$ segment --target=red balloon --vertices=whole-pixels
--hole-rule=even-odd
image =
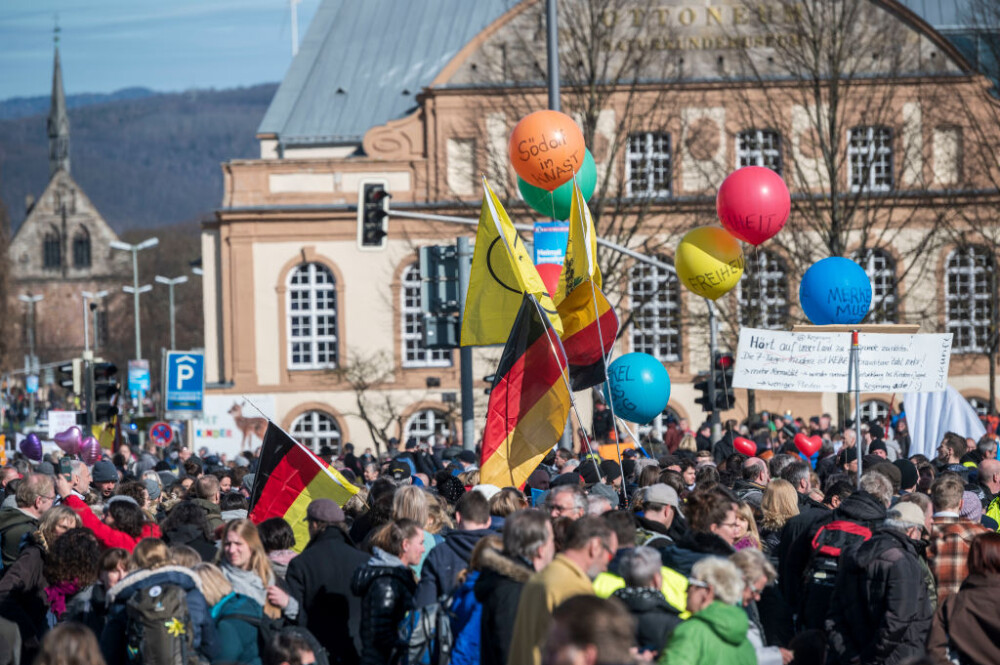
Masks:
[[[561,264],[543,263],[536,266],[549,295],[554,295],[558,288],[559,280],[563,267]]]
[[[790,214],[790,194],[782,177],[767,167],[749,166],[736,170],[726,178],[717,193],[717,214],[724,228],[737,238],[756,246],[770,238],[783,228]]]
[[[810,457],[819,451],[822,445],[822,438],[818,436],[808,437],[802,432],[796,434],[793,440],[796,447],[805,457]]]
[[[752,457],[756,455],[757,450],[757,446],[755,442],[749,439],[741,437],[734,437],[733,441],[734,449],[740,453]]]

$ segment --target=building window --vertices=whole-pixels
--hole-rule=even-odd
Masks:
[[[338,358],[336,282],[333,273],[326,267],[318,263],[302,264],[292,271],[288,279],[288,297],[289,369],[318,369],[336,367]]]
[[[334,449],[335,454],[339,454],[341,435],[340,429],[334,417],[319,411],[307,411],[296,418],[292,425],[292,434],[299,442],[308,447],[313,451],[318,453],[322,447],[328,446]]]
[[[450,418],[443,412],[432,409],[425,409],[415,412],[406,422],[404,429],[404,442],[414,437],[418,442],[432,436],[442,436],[448,434],[451,428]]]
[[[61,268],[61,240],[58,231],[51,229],[45,234],[43,242],[43,264],[45,269],[57,269]]]
[[[432,367],[447,367],[452,365],[452,352],[447,349],[426,349],[423,340],[423,311],[421,307],[421,280],[418,264],[413,263],[404,270],[402,277],[401,300],[401,320],[403,355],[403,366],[409,368]]]
[[[634,352],[648,353],[662,362],[679,362],[682,356],[681,327],[681,309],[679,280],[673,272],[644,263],[638,263],[630,270],[628,293],[633,313],[633,322],[630,335],[631,347]]]
[[[886,127],[859,127],[849,130],[848,161],[851,191],[889,191],[893,188],[892,157],[892,130]]]
[[[788,289],[787,268],[783,259],[771,252],[758,249],[753,256],[746,257],[744,274],[739,284],[740,288],[739,296],[740,319],[743,326],[777,330],[785,327],[788,314]]]
[[[73,241],[73,262],[75,268],[89,268],[91,265],[91,246],[89,233],[86,228],[81,227],[74,236]]]
[[[628,137],[625,175],[627,196],[648,196],[661,197],[670,196],[671,188],[671,147],[670,134],[663,132],[632,133]]]
[[[985,353],[988,347],[994,307],[991,284],[994,262],[988,248],[981,246],[970,246],[952,251],[948,256],[946,279],[946,315],[948,331],[953,334],[952,352],[969,353]]]
[[[861,403],[861,422],[871,422],[876,419],[881,419],[883,420],[889,416],[890,412],[889,404],[880,400],[869,400]]]
[[[871,283],[872,289],[872,297],[870,309],[866,319],[868,323],[898,323],[897,300],[897,282],[895,261],[889,253],[881,249],[870,249],[862,251],[856,251],[851,258],[864,269]]]
[[[769,168],[780,175],[782,171],[780,136],[775,130],[748,129],[740,132],[737,137],[737,149],[738,167],[753,166],[759,166]]]

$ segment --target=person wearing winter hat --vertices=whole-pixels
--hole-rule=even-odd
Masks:
[[[444,498],[451,506],[455,506],[459,500],[466,491],[462,481],[456,477],[449,474],[439,479],[437,483],[437,488],[438,494]]]
[[[110,461],[104,460],[99,460],[93,467],[91,471],[92,481],[92,485],[94,489],[101,501],[105,501],[112,496],[118,483],[119,479],[118,473],[114,465]]]
[[[462,465],[464,471],[471,471],[479,468],[477,464],[478,459],[474,451],[467,450],[463,450],[456,456],[456,461]]]
[[[901,458],[891,463],[900,470],[901,479],[900,480],[900,493],[904,494],[914,492],[919,478],[917,470],[914,464],[909,459]]]

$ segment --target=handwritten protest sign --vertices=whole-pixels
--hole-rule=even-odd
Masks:
[[[846,392],[850,390],[848,377],[851,333],[804,333],[743,328],[740,335],[733,380],[734,387],[781,391],[812,392]],[[859,337],[860,392],[940,392],[946,389],[952,339],[952,334],[916,334],[912,335],[861,333]]]

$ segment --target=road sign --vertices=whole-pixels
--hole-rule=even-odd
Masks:
[[[164,393],[165,399],[165,410],[171,418],[186,419],[203,413],[204,391],[204,355],[200,352],[178,351],[169,351],[166,355],[166,365]]]
[[[39,382],[39,377],[36,375],[28,375],[25,382],[26,392],[29,394],[33,394],[38,392]]]
[[[153,423],[149,429],[149,435],[151,440],[157,445],[162,447],[169,445],[173,438],[173,430],[169,424],[161,421]]]
[[[131,394],[138,395],[141,391],[144,395],[148,395],[151,387],[150,379],[149,360],[139,359],[141,360],[128,360],[128,389]]]

